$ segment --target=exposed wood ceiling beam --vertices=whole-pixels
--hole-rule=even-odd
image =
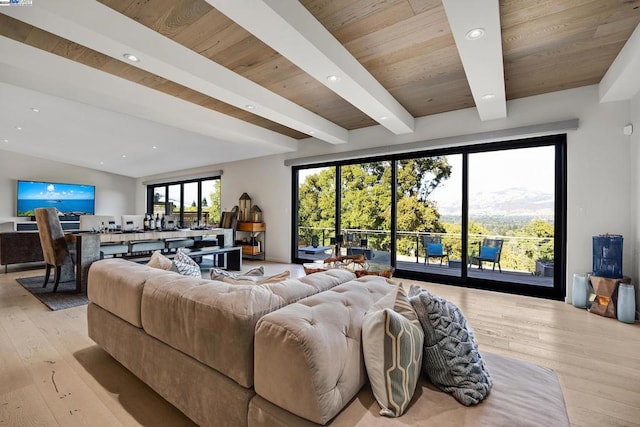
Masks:
[[[633,98],[636,94],[640,92],[640,55],[640,25],[638,25],[600,82],[599,87],[600,102],[604,102],[626,100]]]
[[[330,32],[326,30],[304,6],[297,1],[267,0],[206,0],[210,4],[285,57],[300,68],[395,134],[406,134],[414,131],[414,118],[333,36]],[[328,76],[335,76],[340,80],[332,82],[328,80]]]
[[[507,117],[500,19],[499,0],[442,0],[446,13],[465,71],[481,121]],[[481,29],[485,32],[482,37],[471,41],[466,35],[473,29]]]
[[[3,13],[120,60],[124,53],[132,53],[142,59],[135,66],[240,108],[245,109],[252,105],[251,112],[330,143],[337,144],[349,142],[347,130],[190,50],[95,1],[67,0],[61,3],[39,2],[28,8],[9,8]]]

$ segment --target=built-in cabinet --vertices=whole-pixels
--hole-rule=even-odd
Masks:
[[[60,216],[59,219],[63,230],[70,232],[79,230],[80,225],[79,216]],[[37,224],[34,217],[32,217],[32,221],[21,222],[17,222],[16,227],[17,231],[38,231]]]
[[[266,224],[263,222],[238,222],[236,239],[241,242],[243,257],[249,259],[265,259]]]
[[[5,274],[9,264],[18,264],[36,262],[40,262],[44,260],[38,232],[6,232],[0,234],[0,265],[4,266]]]

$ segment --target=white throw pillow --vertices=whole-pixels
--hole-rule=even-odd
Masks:
[[[403,414],[412,398],[420,375],[424,334],[416,314],[412,307],[402,286],[398,285],[395,290],[377,302],[372,309],[365,316],[363,322],[362,336],[364,360],[372,390],[375,398],[381,408],[380,415],[392,417],[397,417]]]
[[[173,262],[175,266],[178,273],[185,276],[202,277],[200,267],[196,262],[187,255],[180,250],[178,250]]]

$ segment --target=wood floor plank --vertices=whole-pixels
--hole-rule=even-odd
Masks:
[[[17,388],[7,393],[0,394],[0,425],[13,426],[57,426],[59,425],[34,384],[21,388]]]
[[[38,390],[45,400],[60,425],[69,426],[110,426],[115,424],[116,420],[101,402],[92,399],[87,387],[77,376],[60,355],[48,342],[38,327],[29,319],[28,314],[19,307],[12,307],[5,310],[6,315],[1,317],[0,321],[10,339],[15,347],[20,358],[27,367]]]

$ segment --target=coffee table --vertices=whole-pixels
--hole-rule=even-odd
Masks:
[[[331,258],[327,258],[326,260],[303,264],[306,275],[331,269],[345,269],[354,272],[357,278],[367,275],[375,275],[390,278],[393,272],[393,268],[389,265],[376,263],[371,263],[362,255],[357,255],[353,256],[342,256]]]

